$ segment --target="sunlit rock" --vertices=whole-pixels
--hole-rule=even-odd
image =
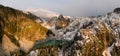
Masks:
[[[5,49],[5,54],[9,56],[13,55],[10,53],[17,53],[14,51],[18,51],[19,53],[19,49],[26,53],[29,51],[37,40],[46,39],[46,35],[47,29],[42,26],[40,26],[42,25],[38,23],[33,20],[32,21],[32,17],[30,17],[26,14],[25,14],[21,11],[8,7],[0,5],[0,38],[2,43],[2,47],[4,51]]]

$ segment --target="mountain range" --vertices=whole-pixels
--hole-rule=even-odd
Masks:
[[[5,56],[3,55],[10,56],[52,56],[119,56],[120,54],[120,8],[116,8],[114,11],[102,16],[83,17],[76,18],[68,16],[60,15],[54,12],[48,10],[42,9],[30,9],[23,11],[9,7],[1,5],[0,6],[0,47],[1,51],[0,52],[0,56]]]

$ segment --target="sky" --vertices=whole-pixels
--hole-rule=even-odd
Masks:
[[[120,0],[0,0],[0,4],[11,7],[21,10],[31,9],[33,8],[40,9],[44,9],[49,10],[55,12],[59,14],[62,14],[68,16],[78,17],[85,16],[92,16],[103,15],[109,12],[112,12],[115,8],[120,7]]]

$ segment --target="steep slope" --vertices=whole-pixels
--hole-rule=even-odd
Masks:
[[[34,18],[28,15],[23,13],[22,11],[18,10],[8,7],[1,5],[0,6],[0,39],[2,43],[2,46],[5,51],[5,53],[9,54],[10,56],[10,53],[15,52],[15,50],[17,51],[23,49],[21,50],[27,53],[29,50],[33,45],[35,41],[42,39],[46,39],[46,35],[47,29],[42,26],[38,23],[37,23],[31,19],[33,19]]]

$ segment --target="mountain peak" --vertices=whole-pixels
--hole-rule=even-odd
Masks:
[[[58,19],[60,19],[58,20],[64,19],[63,15],[61,15],[63,14],[59,15]]]
[[[50,18],[57,17],[59,15],[57,13],[46,9],[40,9],[42,8],[38,9],[35,9],[34,8],[30,9],[24,10],[25,14],[26,12],[30,12],[39,17],[44,18]]]
[[[120,7],[116,8],[115,8],[113,12],[116,13],[120,13]]]

